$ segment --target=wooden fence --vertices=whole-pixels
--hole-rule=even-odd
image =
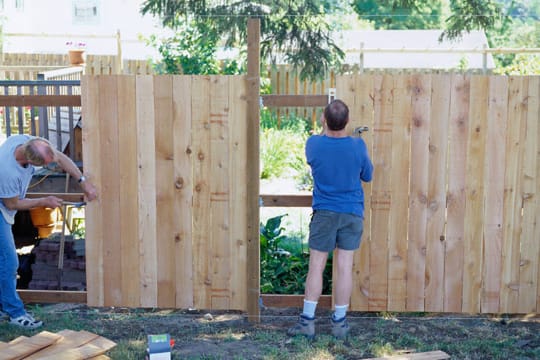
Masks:
[[[538,195],[540,191],[540,77],[469,76],[419,74],[344,76],[336,77],[337,97],[349,103],[352,116],[350,128],[366,124],[371,130],[363,135],[370,148],[375,167],[374,181],[366,186],[366,220],[362,246],[355,259],[355,272],[351,311],[425,311],[479,313],[534,313],[540,310],[540,217]],[[249,297],[260,296],[245,289],[250,274],[246,259],[259,253],[247,251],[247,230],[256,217],[247,211],[247,175],[253,165],[246,161],[247,153],[259,151],[248,147],[246,77],[210,76],[84,76],[82,87],[84,169],[98,187],[101,199],[87,206],[87,272],[89,305],[184,307],[245,310]]]
[[[99,200],[88,204],[86,217],[87,302],[91,305],[101,305],[219,309],[246,309],[246,283],[246,236],[248,216],[246,209],[247,134],[246,130],[247,106],[245,76],[84,76],[82,81],[83,143],[85,173],[99,188]]]
[[[52,70],[63,69],[70,66],[68,54],[13,54],[0,54],[2,60],[0,63],[0,80],[38,80],[38,74]],[[87,55],[85,66],[74,66],[83,69],[85,74],[94,75],[108,74],[106,75],[119,74],[145,75],[154,73],[152,68],[148,61],[143,60],[123,59],[120,61],[118,56],[112,55]]]
[[[364,136],[372,152],[375,168],[373,183],[366,186],[368,215],[362,247],[355,260],[355,283],[351,306],[355,310],[434,311],[477,313],[532,313],[540,311],[540,241],[540,214],[538,210],[540,189],[540,77],[467,76],[455,75],[381,75],[369,76],[337,77],[337,96],[351,105],[352,126],[367,125],[372,129]]]

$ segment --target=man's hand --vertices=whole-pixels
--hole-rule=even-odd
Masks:
[[[63,201],[62,199],[55,196],[46,196],[48,197],[41,198],[40,205],[40,206],[53,209],[62,206]]]
[[[88,201],[92,201],[96,199],[97,197],[97,191],[95,187],[92,183],[87,180],[80,184],[82,189],[84,192]]]

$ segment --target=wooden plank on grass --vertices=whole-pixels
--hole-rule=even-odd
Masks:
[[[122,265],[121,283],[122,305],[133,307],[141,307],[140,284],[139,229],[133,220],[138,218],[138,161],[137,157],[138,151],[138,141],[136,103],[136,76],[123,76],[118,78],[117,84],[119,116],[121,120],[118,146],[121,151],[122,161],[119,162],[119,181],[121,185],[119,189],[119,201],[121,205],[119,231],[117,240],[120,244],[121,250],[118,256]]]
[[[192,212],[193,180],[191,172],[192,166],[192,148],[191,129],[192,125],[191,92],[192,76],[174,76],[173,81],[173,116],[174,150],[173,148],[175,190],[174,197],[175,238],[176,270],[176,307],[183,308],[190,308],[194,307],[193,298],[193,275]]]
[[[522,224],[523,224],[520,239],[521,254],[519,280],[519,311],[523,313],[533,313],[537,311],[536,302],[538,287],[537,281],[539,272],[540,250],[539,231],[537,230],[540,225],[537,221],[539,210],[538,206],[540,203],[537,199],[540,195],[537,191],[540,174],[537,167],[537,159],[540,154],[538,150],[540,140],[538,136],[539,131],[540,107],[540,77],[536,76],[529,79],[525,116],[526,128],[525,132],[526,136],[523,148],[524,157],[521,172],[523,186],[521,195],[523,207]]]
[[[159,307],[172,307],[176,306],[175,295],[175,241],[174,192],[174,138],[175,134],[173,130],[173,79],[171,75],[154,77],[155,150],[156,184],[156,230],[157,264],[157,303]]]
[[[140,263],[140,301],[142,307],[157,307],[158,280],[157,275],[158,264],[156,235],[157,231],[156,216],[156,178],[155,135],[154,90],[153,76],[141,75],[136,77],[136,101],[138,140],[138,167],[138,216],[137,220]]]
[[[99,86],[99,101],[100,115],[108,120],[100,122],[100,146],[108,161],[100,161],[102,185],[100,195],[103,204],[100,213],[104,230],[104,239],[102,247],[103,268],[104,306],[115,306],[122,305],[121,283],[122,277],[122,268],[118,256],[121,252],[121,247],[117,237],[120,230],[120,211],[121,207],[119,202],[120,184],[118,180],[120,176],[119,169],[123,152],[120,151],[119,144],[120,131],[119,127],[121,110],[118,106],[117,76],[100,77]]]
[[[388,293],[388,245],[389,211],[392,203],[391,192],[391,179],[387,175],[391,170],[392,129],[393,77],[386,74],[374,77],[374,117],[373,140],[373,156],[374,174],[372,184],[372,233],[370,247],[370,260],[369,305],[369,311],[382,311],[387,309]]]
[[[101,143],[101,125],[102,121],[99,98],[99,82],[100,76],[83,76],[81,80],[82,102],[82,115],[84,119],[84,125],[82,131],[83,142],[84,172],[88,179],[96,186],[98,193],[98,199],[87,204],[85,211],[85,247],[87,290],[87,303],[91,306],[104,306],[103,259],[102,255],[104,239],[103,219],[101,215],[101,207],[108,203],[101,193],[103,182],[100,163],[103,158]]]
[[[442,351],[436,350],[438,351],[434,351],[419,353],[415,353],[405,354],[399,355],[387,356],[380,358],[375,358],[363,359],[366,360],[435,360],[450,359],[450,356],[446,353]]]
[[[210,180],[211,176],[210,145],[210,111],[209,106],[210,80],[209,76],[196,76],[192,85],[192,133],[193,139],[197,139],[197,143],[193,143],[193,189],[193,251],[194,271],[193,275],[194,289],[194,305],[198,308],[210,308],[211,275],[209,271],[211,249],[209,230],[213,227],[210,216]]]
[[[10,360],[21,359],[34,353],[53,344],[62,339],[62,336],[46,331],[41,331],[41,332],[33,336],[16,342],[2,349],[0,353],[0,360]]]
[[[87,291],[66,291],[44,290],[37,290],[17,289],[18,294],[25,303],[87,303]]]
[[[418,166],[419,164],[412,162],[409,156],[411,147],[411,121],[413,113],[411,98],[411,77],[407,75],[395,75],[393,93],[394,98],[392,114],[392,126],[391,139],[392,143],[391,164],[389,176],[391,184],[390,192],[392,199],[392,205],[390,209],[390,222],[388,238],[388,311],[402,311],[406,309],[408,276],[407,271],[408,264],[407,247],[408,217],[409,219],[408,203],[409,195],[407,190],[410,183],[409,170],[411,166]]]
[[[42,357],[41,356],[40,360],[75,360],[86,359],[94,357],[101,355],[105,353],[111,349],[116,346],[116,343],[110,340],[100,336],[81,346],[63,351],[64,352]]]
[[[508,123],[506,137],[506,151],[504,197],[504,216],[502,254],[502,266],[503,272],[500,297],[500,312],[515,313],[519,312],[519,291],[520,243],[522,200],[522,178],[520,172],[522,168],[525,133],[526,115],[523,104],[526,100],[528,86],[527,78],[512,75],[509,79],[508,92]]]
[[[462,300],[463,251],[465,200],[465,181],[467,149],[470,97],[470,78],[460,75],[452,75],[450,110],[449,139],[448,170],[447,211],[447,226],[445,242],[444,299],[444,312],[461,312]]]
[[[451,75],[432,75],[430,118],[431,116],[428,152],[428,181],[426,237],[425,305],[425,311],[443,311],[444,305],[445,226],[446,218],[446,198],[448,141],[451,93],[450,89],[451,81]]]
[[[507,124],[507,108],[508,86],[506,77],[490,77],[488,109],[487,139],[485,156],[486,172],[485,193],[485,223],[483,236],[484,240],[484,264],[482,272],[483,286],[481,297],[481,313],[497,313],[499,309],[499,300],[501,277],[501,263],[502,253],[501,253],[503,230],[504,169],[505,157],[505,140]]]
[[[210,76],[209,108],[210,116],[209,120],[210,130],[210,167],[212,175],[209,179],[210,201],[210,214],[212,225],[208,230],[210,234],[209,250],[211,278],[211,309],[231,309],[230,297],[231,293],[231,262],[235,261],[232,251],[230,232],[231,227],[230,210],[230,194],[229,190],[232,180],[229,176],[230,166],[235,166],[229,162],[230,132],[241,132],[242,128],[231,128],[229,121],[229,84],[228,77],[218,76]]]
[[[247,282],[247,235],[247,228],[248,214],[246,205],[247,189],[235,179],[246,179],[248,170],[247,157],[247,136],[246,121],[248,117],[246,95],[247,91],[245,78],[241,76],[233,76],[229,81],[229,124],[230,128],[229,135],[229,177],[234,180],[229,185],[230,197],[229,201],[230,221],[229,233],[231,244],[231,253],[235,255],[231,263],[231,281],[232,291],[230,301],[241,309],[247,309],[247,292],[245,291]],[[250,269],[250,271],[258,271],[258,269]]]
[[[84,331],[63,330],[56,333],[62,337],[62,339],[38,352],[28,357],[23,358],[26,360],[37,360],[42,359],[48,356],[56,355],[60,356],[60,354],[68,350],[82,346],[99,337],[99,335]]]
[[[485,164],[485,159],[487,128],[487,111],[489,87],[489,78],[485,76],[476,76],[471,78],[471,95],[469,119],[469,128],[467,149],[465,222],[464,251],[463,298],[462,311],[475,313],[480,311],[480,297],[482,281],[483,253],[483,231]]]
[[[431,77],[426,75],[415,75],[411,77],[412,97],[411,142],[411,169],[410,178],[408,232],[407,265],[407,297],[406,310],[411,311],[424,311],[424,304],[425,272],[426,260],[425,255],[426,239],[428,181],[428,166],[429,154],[428,150],[429,145],[431,90]]]

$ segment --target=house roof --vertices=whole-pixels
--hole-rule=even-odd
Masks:
[[[361,61],[359,49],[362,47],[367,50],[363,56],[364,68],[415,68],[448,69],[457,68],[464,59],[468,69],[483,69],[483,54],[479,52],[473,53],[457,52],[457,50],[469,49],[482,50],[484,46],[488,47],[488,41],[483,31],[472,31],[468,33],[464,33],[462,37],[453,41],[445,40],[439,43],[439,38],[443,30],[368,30],[364,31],[343,31],[334,33],[333,37],[337,43],[346,52],[345,64],[357,64]],[[492,55],[488,53],[486,65],[488,70],[496,67]],[[401,49],[414,50],[427,50],[425,51],[406,52]],[[454,49],[454,52],[441,52],[442,49]],[[382,51],[376,52],[370,50],[379,49]],[[389,49],[397,51],[389,53]]]

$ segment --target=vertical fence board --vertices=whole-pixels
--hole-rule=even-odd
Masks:
[[[525,78],[512,76],[509,80],[508,118],[512,119],[511,126],[507,127],[505,178],[503,246],[502,257],[503,275],[501,289],[501,312],[518,312],[520,254],[520,245],[519,241],[521,228],[522,191],[520,171],[523,158],[521,151],[525,134],[525,126],[523,106],[527,91]]]
[[[392,131],[391,136],[392,145],[390,177],[390,190],[391,196],[390,219],[388,242],[388,310],[404,309],[407,301],[407,269],[408,259],[407,254],[408,202],[409,172],[409,167],[420,165],[410,161],[411,135],[411,124],[412,108],[409,78],[404,76],[395,76],[393,87]]]
[[[174,197],[174,218],[176,273],[175,291],[176,307],[187,308],[193,308],[193,272],[192,201],[193,196],[192,175],[192,143],[191,136],[192,118],[191,97],[187,95],[191,93],[191,76],[174,76],[173,81],[173,116],[174,148],[173,146],[175,192]]]
[[[84,171],[89,180],[94,183],[99,193],[98,199],[87,204],[85,211],[85,238],[89,240],[85,242],[86,277],[87,283],[87,303],[91,306],[102,306],[104,301],[103,266],[103,257],[101,256],[103,251],[104,232],[101,214],[101,208],[106,202],[101,193],[103,181],[101,174],[100,160],[103,158],[100,144],[101,138],[101,123],[95,120],[101,118],[99,103],[99,84],[98,79],[85,76],[81,79],[82,94],[81,98],[82,108],[82,116],[86,120],[82,130],[84,161]]]
[[[105,113],[111,116],[102,126],[101,141],[100,145],[104,151],[104,154],[117,154],[120,156],[109,156],[106,161],[100,161],[102,181],[101,194],[105,205],[102,209],[101,214],[104,229],[109,233],[116,234],[120,233],[120,208],[119,197],[120,187],[117,180],[119,177],[119,164],[122,160],[121,158],[122,154],[119,150],[119,142],[118,111],[116,77],[109,76],[102,79],[99,90],[101,94],[99,106]],[[121,263],[118,258],[121,251],[120,241],[104,241],[103,248],[104,286],[106,290],[104,294],[104,303],[111,306],[116,306],[122,304],[121,287],[117,286],[121,281]]]
[[[536,200],[536,209],[540,208],[540,126],[537,126],[537,145],[536,184],[536,192],[535,196]],[[536,285],[537,283],[536,304],[536,312],[539,313],[540,311],[540,250],[539,248],[536,260],[537,272]],[[536,77],[535,80],[531,79],[531,83],[536,85],[536,90],[532,89],[532,94],[538,94],[536,97],[537,119],[540,118],[540,78]],[[536,211],[536,217],[534,239],[540,239],[540,211]],[[534,113],[533,116],[534,119]]]
[[[540,77],[529,77],[528,89],[524,112],[524,120],[526,124],[525,138],[522,150],[524,158],[521,173],[523,184],[521,196],[523,205],[522,230],[520,238],[521,250],[520,270],[519,279],[519,301],[518,306],[520,311],[532,312],[536,312],[536,304],[537,290],[536,281],[538,277],[538,268],[540,245],[540,238],[535,236],[537,233],[536,227],[540,226],[536,221],[538,211],[537,202],[538,193],[536,193],[538,177],[537,169],[538,145],[538,123],[540,120],[539,113],[539,81]]]
[[[506,77],[492,77],[489,86],[488,119],[486,151],[485,153],[486,175],[485,190],[484,239],[484,264],[482,273],[483,285],[481,296],[481,312],[494,313],[499,312],[499,298],[501,278],[502,237],[504,185],[504,167],[500,165],[505,163],[505,140],[507,117],[507,110],[506,106],[508,93]]]
[[[139,269],[140,265],[139,252],[139,230],[132,220],[138,218],[138,173],[137,169],[138,137],[137,122],[135,77],[128,77],[122,76],[117,78],[118,106],[118,117],[120,124],[119,148],[123,158],[119,163],[119,203],[121,204],[119,241],[121,248],[119,256],[122,267],[121,280],[122,301],[123,305],[133,307],[141,306],[140,297],[140,276]]]
[[[175,307],[175,241],[174,194],[174,144],[173,111],[173,89],[172,76],[166,76],[154,76],[154,100],[155,128],[156,204],[156,228],[160,230],[156,231],[157,263],[157,282],[158,290],[157,303],[159,307]]]
[[[210,91],[210,79],[206,76],[196,76],[192,85],[192,127],[194,163],[193,176],[194,191],[193,196],[193,241],[194,247],[193,251],[194,269],[194,305],[198,308],[210,308],[211,280],[209,254],[213,254],[210,242],[210,229],[212,229],[210,199],[210,179],[211,175],[210,160],[211,153],[210,144],[210,112],[208,98]]]
[[[412,107],[411,130],[411,150],[410,157],[415,160],[411,162],[409,208],[407,267],[407,298],[406,309],[412,311],[424,311],[424,304],[425,271],[426,261],[425,257],[426,241],[426,230],[428,179],[428,157],[429,139],[431,91],[430,76],[420,75],[411,76]]]
[[[156,185],[155,124],[154,101],[154,85],[152,76],[142,75],[136,76],[137,122],[137,128],[139,132],[138,145],[138,176],[139,180],[138,195],[139,199],[138,210],[138,221],[136,225],[139,229],[140,269],[140,282],[141,307],[157,307],[157,298],[158,280],[157,267],[158,263],[156,237],[157,230],[156,207]]]
[[[211,176],[209,177],[210,191],[211,221],[212,226],[209,230],[211,236],[210,240],[211,272],[211,309],[230,309],[231,271],[231,240],[229,236],[229,230],[231,225],[229,207],[230,196],[229,189],[230,185],[229,170],[229,131],[238,129],[230,129],[229,118],[229,100],[228,96],[229,84],[228,77],[220,76],[211,76],[210,81],[210,91],[209,95],[210,109],[210,148]]]
[[[426,273],[425,296],[425,311],[444,311],[444,265],[446,206],[446,199],[448,140],[448,136],[450,109],[450,88],[451,76],[438,75],[432,77],[432,92],[430,118],[430,129],[428,151],[428,179],[426,233]]]
[[[481,274],[483,263],[483,225],[484,202],[485,150],[487,122],[487,110],[489,78],[476,76],[471,78],[471,92],[469,129],[467,149],[468,154],[467,161],[465,220],[464,255],[463,302],[463,312],[480,312],[480,304]]]
[[[468,136],[470,80],[463,76],[457,75],[452,77],[451,92],[450,117],[449,140],[448,171],[447,216],[446,246],[445,251],[444,310],[448,312],[460,312],[462,307],[462,289],[463,267],[464,233],[465,193],[466,154]]]
[[[342,99],[349,107],[350,123],[347,131],[352,132],[354,128],[361,126],[369,126],[369,132],[361,134],[366,144],[370,155],[372,154],[373,124],[373,77],[340,77],[336,85],[336,90],[337,98]],[[371,183],[363,183],[364,195],[364,230],[361,241],[360,249],[355,254],[353,266],[354,275],[353,280],[353,287],[351,299],[351,307],[363,311],[368,310],[368,305],[370,253],[369,251],[371,240]]]
[[[386,175],[391,171],[392,125],[391,121],[393,97],[392,92],[394,79],[390,76],[385,75],[375,77],[374,110],[374,125],[373,152],[374,174],[372,188],[372,232],[370,250],[369,310],[375,311],[387,309],[388,293],[388,241],[389,211],[392,203],[390,178]]]
[[[230,139],[229,162],[230,193],[229,208],[231,216],[229,231],[229,235],[231,243],[231,254],[235,255],[231,260],[231,304],[235,304],[240,310],[247,307],[247,293],[245,289],[247,282],[246,271],[256,271],[247,267],[247,228],[248,214],[246,204],[247,191],[245,186],[231,186],[247,178],[247,136],[246,121],[247,117],[246,98],[246,83],[242,76],[234,76],[229,82],[229,135]]]

